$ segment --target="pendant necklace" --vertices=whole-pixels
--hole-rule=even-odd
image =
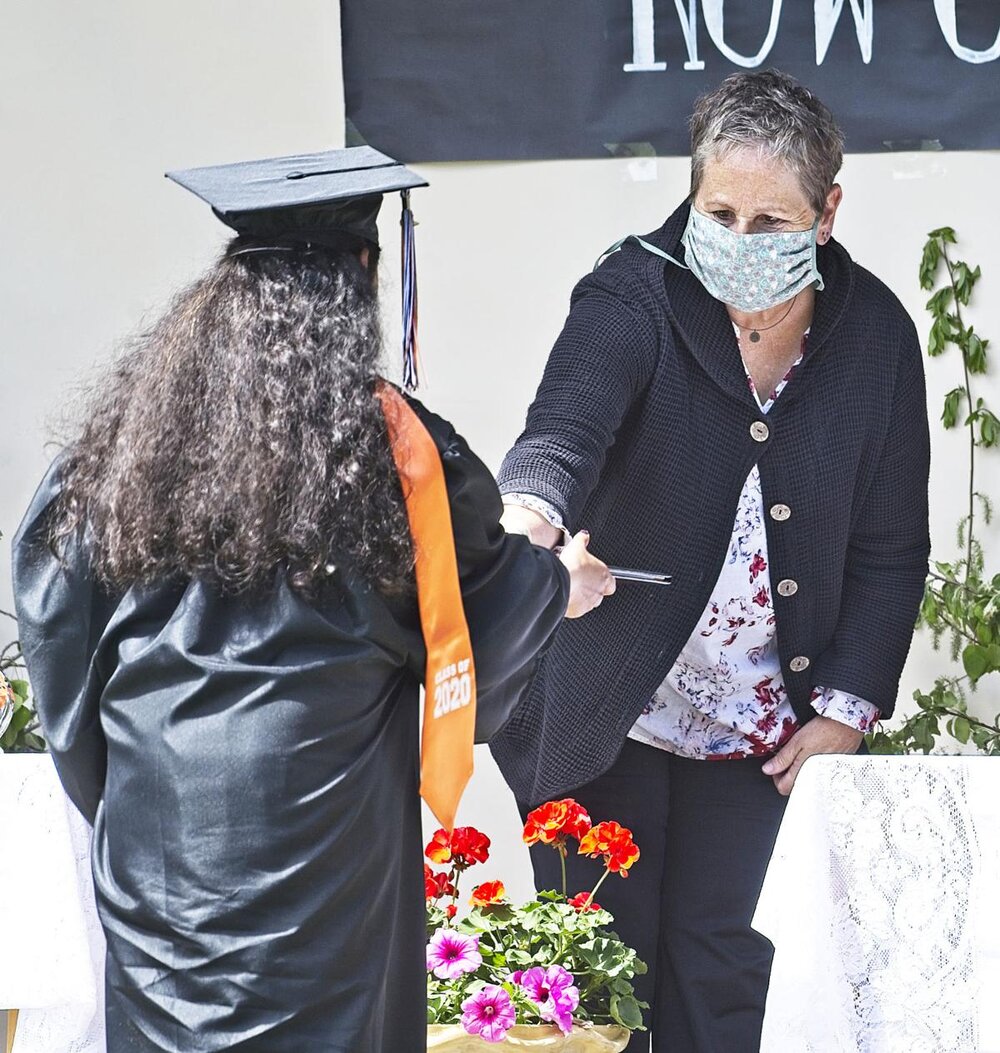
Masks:
[[[798,293],[792,299],[786,312],[775,322],[765,327],[746,327],[734,322],[737,327],[742,330],[750,328],[749,338],[751,342],[755,343],[759,342],[761,338],[760,333],[768,331],[776,327],[786,320],[794,306],[797,299]]]

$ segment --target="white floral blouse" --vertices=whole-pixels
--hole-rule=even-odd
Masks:
[[[630,732],[631,738],[685,757],[700,759],[733,759],[774,753],[799,727],[783,683],[777,647],[760,476],[756,464],[748,475],[738,503],[729,552],[708,605],[682,652]],[[875,705],[839,690],[816,687],[811,702],[817,713],[866,732],[879,717]],[[563,525],[555,509],[533,494],[506,494],[503,501],[532,508],[562,530]],[[763,413],[768,412],[802,359],[802,355],[767,400],[761,403],[748,372],[748,382]]]

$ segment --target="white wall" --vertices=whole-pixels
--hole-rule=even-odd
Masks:
[[[42,448],[78,379],[125,333],[208,263],[224,239],[224,229],[197,200],[161,178],[164,169],[341,145],[343,129],[336,5],[332,0],[294,0],[281,6],[262,0],[178,0],[166,5],[107,0],[58,5],[8,0],[0,44],[0,130],[4,153],[0,271],[0,349],[6,412],[0,450],[0,527],[9,539],[49,456]],[[428,379],[420,395],[452,420],[493,468],[516,435],[575,282],[602,249],[626,233],[653,230],[685,194],[688,170],[684,158],[641,163],[612,160],[421,166],[433,186],[416,194],[422,345]],[[858,259],[889,283],[926,331],[916,273],[925,231],[946,223],[958,228],[964,258],[983,264],[985,276],[976,317],[1000,341],[1000,263],[992,190],[1000,184],[1000,153],[850,156],[842,176],[846,199],[836,232]],[[528,892],[513,805],[485,749],[460,820],[482,826],[496,840],[495,860],[481,877],[503,876],[516,895]],[[955,522],[962,511],[965,446],[935,426],[932,510],[936,554],[951,558]],[[383,290],[392,355],[395,360],[397,216],[386,208]],[[901,689],[902,698],[933,679],[943,660],[919,637]],[[936,421],[943,393],[958,383],[957,359],[928,363],[929,402]],[[1000,498],[1000,455],[987,456],[982,481]],[[6,547],[0,561],[0,606],[9,607]],[[989,540],[993,570],[1000,570],[1000,537],[995,526]],[[1000,404],[996,371],[977,385]]]

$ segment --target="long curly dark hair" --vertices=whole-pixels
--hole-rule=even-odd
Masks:
[[[380,592],[395,593],[412,590],[413,553],[404,501],[380,405],[375,395],[382,345],[373,279],[353,250],[359,246],[238,252],[266,248],[239,238],[201,279],[178,295],[161,319],[148,331],[136,336],[92,390],[80,437],[68,446],[61,472],[62,492],[50,525],[54,546],[86,528],[96,577],[115,589],[167,579],[208,578],[230,593],[272,585],[281,572],[299,595],[317,597],[345,559]]]

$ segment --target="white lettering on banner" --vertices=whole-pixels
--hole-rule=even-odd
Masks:
[[[944,36],[953,53],[960,59],[969,63],[977,64],[993,61],[1000,58],[1000,31],[992,47],[987,50],[981,51],[975,50],[962,45],[958,40],[956,6],[956,0],[934,0],[935,11]]]
[[[724,39],[724,0],[703,0],[703,9],[706,28],[714,44],[722,54],[735,64],[747,68],[753,68],[761,65],[773,47],[776,38],[783,0],[772,0],[771,18],[767,35],[759,52],[753,56],[745,56],[735,51],[727,45]]]
[[[633,56],[633,61],[624,65],[625,72],[646,72],[661,71],[667,68],[665,62],[657,62],[655,58],[655,25],[654,0],[632,0]]]
[[[749,56],[736,52],[725,42],[725,0],[702,0],[703,17],[706,30],[718,51],[733,64],[747,68],[759,67],[766,59],[775,43],[784,0],[771,0],[771,17],[766,37],[757,55]],[[632,15],[633,61],[624,65],[625,72],[664,71],[668,63],[656,60],[655,29],[655,0],[631,0]],[[936,15],[944,37],[954,55],[965,62],[977,64],[995,61],[1000,57],[1000,30],[992,48],[977,50],[961,44],[958,38],[956,0],[933,0]],[[823,65],[847,0],[814,0],[816,65]],[[699,59],[697,27],[698,0],[674,0],[688,56],[684,70],[704,70],[705,62]],[[875,0],[849,0],[856,35],[864,63],[870,64],[873,56]]]
[[[663,71],[667,68],[667,62],[657,62],[655,58],[655,17],[653,0],[632,0],[633,52],[633,62],[625,64],[624,71],[631,72]],[[697,0],[688,0],[686,9],[684,0],[674,0],[689,59],[684,64],[684,70],[703,70],[706,64],[698,58],[697,21]]]
[[[816,64],[821,65],[825,59],[835,30],[843,9],[845,0],[815,0],[815,28]],[[849,0],[854,20],[856,32],[863,60],[867,64],[871,62],[873,47],[874,25],[874,0]]]
[[[679,17],[689,59],[684,64],[684,70],[702,70],[706,67],[704,61],[700,61],[698,57],[697,22],[697,0],[690,0],[686,11],[684,7],[684,0],[675,0],[675,6]]]

